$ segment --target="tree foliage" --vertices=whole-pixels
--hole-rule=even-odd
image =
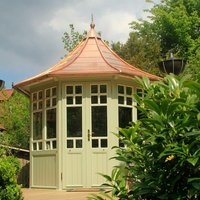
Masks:
[[[64,44],[64,48],[67,52],[71,52],[83,38],[87,35],[87,31],[82,32],[84,33],[79,33],[77,30],[76,32],[73,24],[69,24],[70,32],[64,32],[64,37],[63,35],[62,40]]]
[[[198,69],[200,65],[199,59],[200,51],[200,0],[162,0],[160,4],[155,4],[152,9],[148,10],[149,12],[149,20],[145,20],[141,19],[139,22],[133,21],[131,24],[131,28],[141,36],[147,35],[157,40],[160,44],[161,50],[160,57],[165,58],[169,55],[170,52],[174,53],[175,56],[182,58],[188,61],[188,66],[185,73],[189,73],[193,75],[193,78],[198,73]]]
[[[106,185],[112,187],[112,196],[121,199],[131,199],[129,200],[140,199],[196,199],[200,199],[200,79],[198,81],[192,81],[185,77],[180,79],[171,75],[166,77],[161,81],[152,83],[146,78],[138,79],[140,86],[145,92],[143,99],[136,94],[133,96],[137,103],[137,108],[142,112],[142,118],[135,123],[131,124],[130,128],[120,129],[121,133],[119,137],[125,147],[116,147],[117,156],[114,158],[124,164],[123,168],[120,166],[114,169],[111,176],[104,175],[108,182]],[[99,196],[98,198],[94,197],[90,199],[104,199]]]
[[[131,32],[127,41],[125,44],[123,44],[119,42],[113,43],[111,44],[111,48],[122,58],[130,64],[143,70],[146,71],[151,72],[149,73],[159,74],[159,70],[155,67],[159,64],[158,63],[160,55],[160,44],[158,40],[152,37],[147,34],[145,35],[141,35],[140,36],[138,32]]]
[[[0,135],[0,143],[3,143],[15,146],[18,146],[22,148],[29,148],[30,125],[30,111],[29,113],[30,107],[29,99],[22,94],[16,91],[14,91],[14,93],[12,97],[5,101],[0,103],[1,116],[0,117],[0,123],[3,124],[6,130],[3,134]]]
[[[200,64],[199,58],[200,54],[200,0],[161,0],[160,4],[155,4],[151,9],[147,10],[148,14],[148,20],[140,19],[136,21],[131,22],[130,26],[132,30],[126,43],[122,44],[118,42],[112,44],[112,48],[124,59],[131,64],[144,70],[153,73],[159,74],[158,69],[157,63],[162,59],[168,58],[171,51],[175,57],[179,57],[187,60],[187,67],[184,74],[192,74],[192,77],[195,78],[198,72]],[[151,3],[153,1],[148,1]]]

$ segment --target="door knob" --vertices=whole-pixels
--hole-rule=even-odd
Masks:
[[[90,141],[90,137],[91,137],[89,128],[88,131],[88,141]]]

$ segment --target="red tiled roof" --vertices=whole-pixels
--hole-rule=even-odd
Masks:
[[[0,101],[3,101],[9,99],[13,94],[14,90],[12,89],[7,89],[5,90],[1,90],[0,93]]]
[[[119,74],[129,76],[131,77],[136,76],[142,77],[143,76],[147,76],[152,80],[156,80],[160,79],[160,77],[143,71],[129,64],[123,60],[106,45],[101,39],[99,35],[95,32],[93,23],[91,23],[91,28],[86,38],[82,41],[79,44],[76,48],[63,59],[51,68],[44,72],[36,76],[16,84],[15,85],[16,88],[22,87],[50,77],[59,76],[73,76],[96,75],[111,75]]]
[[[5,129],[5,128],[1,123],[0,125],[0,131],[6,130]]]

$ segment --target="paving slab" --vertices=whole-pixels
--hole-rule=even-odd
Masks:
[[[91,191],[77,192],[71,192],[55,190],[43,189],[29,189],[23,188],[22,191],[24,198],[24,200],[87,200],[87,197],[91,196],[91,194],[97,194],[98,192]]]

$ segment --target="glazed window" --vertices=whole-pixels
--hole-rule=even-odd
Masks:
[[[49,150],[56,149],[57,144],[56,141],[56,131],[57,127],[56,116],[57,108],[56,110],[57,104],[57,91],[56,87],[52,87],[44,90],[42,90],[32,93],[32,110],[33,116],[32,114],[33,123],[32,121],[33,126],[32,137],[33,141],[32,142],[32,150],[36,151],[43,150]]]
[[[129,126],[129,124],[132,120],[132,108],[124,107],[119,106],[119,127],[121,128],[125,128]]]
[[[33,113],[33,140],[38,140],[42,139],[42,112],[37,112]]]
[[[57,143],[56,139],[57,121],[56,122],[57,111],[56,107],[57,103],[57,91],[56,87],[51,87],[53,88],[47,88],[45,91],[45,123],[46,127],[45,136],[45,150],[49,150],[56,149]]]
[[[55,109],[50,109],[46,111],[46,115],[47,121],[46,119],[47,134],[47,139],[56,138],[56,109],[54,108]]]
[[[133,92],[133,88],[131,86],[119,85],[118,86],[118,116],[119,116],[118,120],[118,124],[120,128],[125,128],[129,126],[130,122],[134,121],[133,120],[133,98],[132,96]],[[119,140],[119,145],[122,146],[123,146],[120,142]]]
[[[32,95],[32,103],[33,121],[33,132],[32,130],[33,136],[33,140],[32,149],[35,150],[42,150],[42,141],[43,123],[43,91],[41,90],[42,91],[34,92]]]
[[[126,106],[132,106],[133,102],[133,96],[132,98],[133,88],[129,86],[118,85],[118,104]]]

